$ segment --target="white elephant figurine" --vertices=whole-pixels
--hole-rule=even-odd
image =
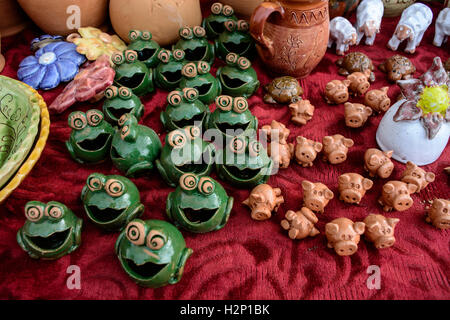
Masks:
[[[376,34],[380,32],[380,26],[384,11],[384,6],[382,0],[363,0],[359,5],[356,12],[356,22],[355,27],[357,34],[357,41],[358,46],[364,36],[366,36],[365,45],[373,45],[376,37]]]
[[[330,35],[328,45],[330,49],[335,41],[336,45],[336,53],[339,55],[344,55],[345,52],[349,50],[349,45],[356,45],[356,40],[357,34],[355,29],[349,21],[345,18],[339,16],[334,18],[330,22]]]
[[[443,8],[445,9],[441,10],[436,21],[435,26],[435,35],[433,43],[434,45],[439,47],[444,43],[446,42],[448,37],[450,34],[450,8]]]

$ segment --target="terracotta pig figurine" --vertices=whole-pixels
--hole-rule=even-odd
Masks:
[[[336,43],[336,54],[340,55],[344,55],[345,52],[349,50],[349,45],[355,45],[357,41],[357,34],[356,30],[346,18],[340,16],[333,18],[330,22],[330,33],[329,37],[328,48],[331,48],[333,45],[333,43]]]
[[[289,105],[289,108],[291,112],[291,120],[294,124],[299,125],[304,125],[309,121],[311,120],[314,114],[315,108],[310,102],[311,101],[307,100],[299,99],[299,100]]]
[[[373,185],[372,181],[356,173],[346,173],[338,177],[338,189],[340,193],[340,200],[350,204],[359,204],[365,194],[367,190],[371,189]]]
[[[394,168],[394,165],[391,159],[393,152],[392,150],[384,152],[378,149],[374,148],[369,148],[371,149],[366,150],[364,157],[364,163],[365,161],[364,167],[367,172],[368,170],[370,177],[375,177],[377,176],[384,179],[389,178]]]
[[[350,85],[351,81],[349,80],[333,80],[329,82],[328,82],[325,89],[325,99],[328,104],[339,104],[347,102],[349,98],[349,93],[348,88]]]
[[[339,164],[344,162],[347,158],[348,149],[354,145],[354,143],[352,139],[345,138],[345,137],[339,134],[331,136],[325,136],[322,141],[323,147],[323,160],[328,162],[332,164]]]
[[[370,46],[374,44],[376,34],[380,32],[380,26],[384,11],[384,6],[382,0],[363,0],[359,5],[356,12],[356,17],[357,17],[355,26],[357,34],[357,41],[358,46],[365,34],[366,37],[365,44]]]
[[[428,209],[427,214],[426,221],[431,224],[437,228],[444,230],[446,229],[450,229],[450,201],[443,199],[434,199],[431,207]]]
[[[383,185],[382,194],[378,201],[383,207],[383,210],[386,212],[392,211],[394,209],[398,211],[404,211],[410,208],[413,204],[413,200],[410,195],[416,191],[417,187],[413,184],[408,184],[401,181],[392,180]]]
[[[296,137],[297,144],[295,147],[295,152],[294,157],[298,164],[304,167],[311,167],[318,154],[322,149],[323,147],[322,143],[311,140],[301,136]]]
[[[370,107],[374,112],[379,113],[387,111],[391,105],[391,101],[387,94],[389,90],[389,87],[385,86],[387,87],[383,87],[380,89],[376,89],[368,91],[365,95],[364,104]]]
[[[354,72],[347,76],[347,80],[351,81],[350,82],[349,89],[352,94],[356,96],[357,95],[364,95],[368,90],[370,86],[369,79],[371,72],[368,68],[363,72]]]
[[[388,248],[393,246],[395,242],[394,231],[396,226],[401,219],[395,218],[387,218],[382,215],[378,214],[369,214],[363,221],[366,226],[365,232],[364,234],[366,239],[374,244],[377,249]]]
[[[270,218],[273,212],[277,212],[280,205],[284,203],[284,199],[281,193],[281,189],[277,188],[273,188],[269,185],[265,184],[262,184],[255,187],[251,192],[249,198],[243,201],[243,204],[247,205],[251,210],[251,217],[255,220],[263,221]]]
[[[371,114],[372,116],[372,109],[362,104],[356,103],[351,103],[347,102],[346,104],[345,102],[345,120],[346,126],[353,128],[357,128],[361,127],[365,124],[368,119]]]
[[[294,239],[303,239],[309,236],[313,237],[319,234],[319,230],[314,226],[318,221],[317,216],[308,208],[304,207],[299,211],[295,212],[291,210],[287,211],[285,215],[285,219],[282,220],[281,223],[282,228],[288,231],[289,238]]]
[[[325,233],[328,241],[327,248],[333,248],[338,255],[343,256],[348,256],[353,254],[357,251],[360,240],[360,235],[364,234],[365,228],[365,224],[362,222],[354,222],[350,219],[341,217],[333,220],[325,225]]]
[[[304,179],[302,183],[302,188],[304,193],[303,198],[304,206],[315,212],[322,213],[324,212],[324,209],[329,202],[334,196],[333,192],[325,185],[321,183],[313,183]]]
[[[435,174],[432,172],[427,172],[410,161],[406,162],[406,168],[403,172],[401,177],[401,181],[412,184],[416,185],[417,189],[416,192],[418,193],[428,186],[427,185],[435,180]]]
[[[289,165],[294,153],[294,145],[291,143],[287,143],[287,139],[291,131],[283,124],[275,120],[272,120],[271,125],[266,125],[262,127],[262,130],[266,132],[270,145],[267,150],[268,154],[273,160],[276,166],[280,168],[287,168]]]
[[[447,7],[440,11],[440,12],[436,21],[435,26],[435,34],[433,42],[434,45],[440,47],[442,44],[447,42],[448,37],[450,34],[450,7]]]

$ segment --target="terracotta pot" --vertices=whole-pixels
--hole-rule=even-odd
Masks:
[[[107,15],[107,6],[108,0],[23,0],[17,0],[27,14],[35,23],[35,24],[45,32],[54,35],[67,35],[77,30],[74,28],[68,28],[68,21],[70,25],[73,21],[72,17],[74,13],[67,8],[72,5],[80,7],[80,27],[98,27],[104,23]]]
[[[0,32],[4,37],[12,35],[17,33],[21,31],[26,27],[27,21],[26,15],[25,15],[20,7],[15,0],[0,0]]]
[[[328,0],[292,0],[288,1],[264,2],[254,10],[250,23],[250,31],[257,43],[258,52],[261,58],[270,71],[275,74],[288,75],[298,78],[306,77],[317,65],[321,60],[326,52],[329,35],[329,17]]]
[[[219,2],[223,2],[221,3],[226,4],[232,6],[236,13],[239,17],[244,19],[249,20],[255,8],[259,6],[265,0],[244,0],[246,1],[240,0],[223,0]]]
[[[117,34],[125,41],[129,42],[128,35],[129,31],[134,29],[150,31],[154,35],[152,39],[158,42],[162,46],[166,46],[175,43],[179,38],[179,28],[186,26],[193,27],[201,24],[202,18],[199,0],[130,0],[126,1],[120,0],[110,0],[110,17],[112,25]]]
[[[384,5],[384,17],[396,17],[401,15],[404,9],[405,9],[417,1],[413,0],[382,0]]]
[[[349,17],[352,12],[356,9],[360,1],[361,0],[329,0],[329,11],[330,19],[334,19],[333,18],[338,16]]]

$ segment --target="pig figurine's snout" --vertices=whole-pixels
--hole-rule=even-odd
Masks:
[[[398,211],[403,211],[408,209],[412,206],[413,202],[411,198],[411,197],[404,195],[401,196],[397,196],[394,201],[394,208]]]
[[[394,168],[394,164],[390,161],[387,162],[379,168],[377,173],[380,178],[388,178],[391,174]]]
[[[359,203],[361,200],[361,194],[352,189],[346,189],[348,190],[343,190],[341,193],[342,198],[344,198],[346,203]]]
[[[395,242],[395,238],[392,236],[380,236],[375,242],[375,247],[378,249],[386,248],[391,247],[393,246]]]
[[[340,241],[336,243],[335,248],[336,253],[341,256],[346,256],[354,254],[357,250],[357,244],[354,243],[356,242],[350,241]]]

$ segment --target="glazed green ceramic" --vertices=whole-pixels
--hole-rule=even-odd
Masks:
[[[104,120],[104,116],[101,111],[95,109],[87,111],[86,113],[79,111],[72,112],[69,116],[68,123],[72,130],[69,140],[66,142],[66,146],[72,158],[79,163],[97,163],[105,160],[108,156],[110,151],[112,138],[115,132],[111,124]]]
[[[213,168],[215,156],[215,146],[202,140],[201,135],[201,128],[193,126],[188,126],[183,129],[177,129],[169,133],[166,137],[166,141],[161,153],[160,159],[156,161],[156,165],[161,175],[170,186],[175,187],[178,183],[180,177],[185,173],[194,173],[199,177],[209,175]]]
[[[185,241],[180,231],[174,226],[167,222],[159,220],[145,220],[135,219],[128,224],[125,230],[123,230],[116,241],[115,250],[119,260],[125,272],[138,284],[145,287],[156,288],[171,284],[176,284],[181,280],[186,262],[192,253],[192,249],[186,247]]]
[[[127,176],[134,177],[150,171],[154,168],[154,161],[159,157],[162,146],[158,136],[152,129],[146,126],[139,125],[137,120],[133,115],[125,114],[120,118],[118,123],[119,127],[113,137],[111,151],[111,158],[115,166]]]
[[[21,248],[28,253],[31,258],[39,259],[54,260],[71,253],[79,247],[81,243],[81,239],[82,219],[78,218],[68,207],[61,203],[54,201],[48,202],[47,204],[36,201],[31,201],[26,204],[25,209],[26,222],[19,230],[17,234],[17,241]]]
[[[132,220],[140,217],[144,211],[144,207],[140,202],[140,197],[138,189],[132,181],[122,176],[114,175],[108,176],[98,173],[93,173],[87,178],[86,185],[82,188],[81,199],[88,218],[96,225],[109,231],[114,231],[121,230]]]
[[[208,105],[214,101],[217,96],[221,94],[221,86],[220,81],[213,76],[210,72],[210,66],[206,61],[201,61],[197,63],[192,62],[187,64],[183,67],[182,72],[183,77],[180,83],[179,87],[183,89],[184,88],[194,88],[198,90],[199,94],[199,98],[204,104]]]
[[[185,64],[185,60],[184,59],[185,55],[184,51],[178,49],[173,51],[173,52],[162,48],[158,55],[158,64],[154,71],[154,77],[155,85],[165,90],[169,91],[173,90],[177,88],[182,78],[182,69]]]
[[[132,50],[127,50],[122,53],[114,53],[111,58],[115,65],[115,75],[114,82],[116,86],[121,86],[129,88],[138,96],[141,96],[154,91],[153,76],[152,69],[148,69],[144,62],[139,61],[137,52]]]
[[[255,52],[255,43],[252,37],[249,32],[249,25],[247,21],[243,20],[236,21],[232,20],[228,20],[224,25],[225,29],[223,33],[221,33],[215,41],[215,48],[216,54],[219,59],[225,60],[227,55],[230,53],[235,53],[241,57],[245,57],[249,59],[253,59]]]
[[[237,97],[241,96],[247,98],[253,95],[258,90],[260,83],[257,77],[257,72],[251,67],[251,63],[246,57],[240,57],[234,53],[229,53],[226,58],[227,65],[219,68],[215,76],[220,80],[223,94]]]
[[[109,86],[105,91],[105,101],[103,105],[103,111],[105,116],[105,120],[115,126],[117,125],[118,121],[124,114],[129,113],[133,114],[138,121],[141,118],[144,112],[144,106],[141,101],[139,97],[134,94],[129,88],[123,87]]]
[[[220,229],[224,227],[228,220],[233,206],[233,198],[228,196],[224,188],[216,181],[209,177],[201,177],[192,173],[185,173],[180,177],[178,186],[175,191],[169,194],[166,204],[166,213],[176,226],[195,233],[204,233]]]
[[[130,43],[128,46],[128,50],[133,50],[137,52],[139,61],[143,62],[148,68],[152,68],[156,67],[159,62],[157,58],[160,48],[159,44],[156,41],[152,40],[152,36],[151,32],[147,31],[131,30],[129,33],[129,37]]]
[[[183,50],[185,53],[185,60],[192,62],[204,61],[209,63],[211,66],[214,61],[215,55],[214,45],[208,42],[205,29],[199,26],[195,26],[194,28],[184,27],[179,30],[180,39],[172,48],[172,50],[179,49]]]
[[[237,19],[234,14],[234,10],[231,6],[227,5],[223,5],[222,3],[214,3],[211,7],[211,14],[202,21],[202,26],[206,31],[208,39],[214,39],[224,32],[225,28],[224,23],[230,20],[237,21]]]

